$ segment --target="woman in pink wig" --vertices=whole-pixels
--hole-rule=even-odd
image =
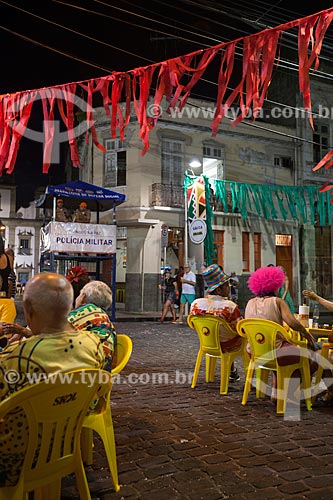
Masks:
[[[273,266],[269,266],[260,268],[252,273],[248,281],[248,287],[256,296],[248,301],[245,311],[245,318],[258,318],[270,320],[280,324],[286,323],[292,329],[300,332],[302,338],[307,339],[312,348],[314,345],[314,339],[306,330],[301,323],[296,320],[285,301],[276,296],[276,292],[283,284],[285,280],[285,274],[281,268]]]
[[[306,331],[302,324],[297,321],[291,312],[286,302],[276,295],[277,290],[282,286],[285,280],[285,274],[281,268],[273,266],[269,266],[260,268],[251,275],[248,281],[248,287],[254,293],[255,297],[249,300],[245,309],[244,318],[259,318],[273,321],[282,325],[285,323],[294,330],[300,332],[301,337],[306,339],[310,348],[314,350],[314,339],[310,333]],[[281,337],[276,336],[276,348],[281,350],[278,362],[282,365],[293,363],[292,357],[290,354],[290,345],[281,334]],[[276,401],[276,377],[273,371],[271,400]],[[285,351],[285,357],[282,350],[289,347],[288,351]]]

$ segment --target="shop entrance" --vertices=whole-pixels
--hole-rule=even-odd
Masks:
[[[275,236],[276,252],[276,266],[282,266],[285,270],[289,279],[289,290],[291,295],[293,296],[293,274],[292,251],[292,235],[288,234],[278,234]]]

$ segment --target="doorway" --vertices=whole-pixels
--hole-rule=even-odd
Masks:
[[[275,234],[276,254],[276,266],[282,266],[285,270],[289,280],[289,290],[291,295],[293,296],[293,275],[292,252],[292,235],[288,234]]]

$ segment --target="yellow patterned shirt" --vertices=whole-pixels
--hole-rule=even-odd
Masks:
[[[43,334],[31,337],[23,341],[13,343],[0,353],[0,401],[31,383],[42,381],[48,375],[77,369],[92,368],[103,368],[105,357],[101,340],[95,335],[85,331],[81,332],[73,331],[54,334]],[[19,409],[9,415],[6,419],[0,422],[0,486],[5,486],[15,485],[18,480],[24,457],[28,439],[26,418],[23,411]]]

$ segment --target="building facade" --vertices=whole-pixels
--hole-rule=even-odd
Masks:
[[[29,207],[16,210],[16,188],[10,185],[0,184],[0,214],[1,224],[0,231],[1,235],[4,239],[5,247],[11,247],[14,251],[14,270],[17,277],[17,281],[23,285],[35,274],[39,272],[40,246],[40,230],[42,222],[38,209],[35,208],[34,203],[31,203]]]
[[[82,180],[113,189],[126,195],[126,202],[117,209],[118,240],[117,245],[117,295],[127,311],[158,311],[161,306],[159,287],[161,270],[166,264],[175,270],[184,264],[184,172],[193,174],[190,165],[194,159],[201,164],[194,174],[236,183],[259,184],[269,186],[298,186],[321,183],[324,174],[314,175],[311,171],[313,164],[310,159],[311,142],[302,148],[295,138],[299,126],[305,138],[312,128],[293,119],[281,125],[262,120],[246,120],[235,127],[225,118],[216,137],[212,139],[210,126],[214,110],[213,103],[192,99],[182,112],[171,115],[162,110],[157,124],[150,134],[150,148],[144,156],[135,118],[128,125],[124,140],[110,139],[110,129],[102,111],[96,114],[96,127],[100,142],[105,146],[107,153],[89,147],[82,172]],[[253,214],[244,219],[240,213],[234,213],[230,196],[227,209],[215,200],[213,191],[211,201],[213,210],[214,260],[230,274],[233,270],[240,279],[239,297],[245,303],[249,295],[246,283],[249,276],[256,268],[271,263],[284,266],[288,273],[295,304],[300,302],[303,285],[314,286],[310,279],[317,264],[313,261],[313,271],[309,271],[301,260],[308,258],[309,250],[313,251],[317,232],[330,231],[330,226],[317,228],[309,223],[305,224],[293,217],[268,220]],[[188,257],[193,270],[200,275],[205,259],[202,245],[195,245],[188,241]],[[162,246],[162,231],[168,230],[167,246]],[[101,222],[109,223],[113,214],[102,214]]]

